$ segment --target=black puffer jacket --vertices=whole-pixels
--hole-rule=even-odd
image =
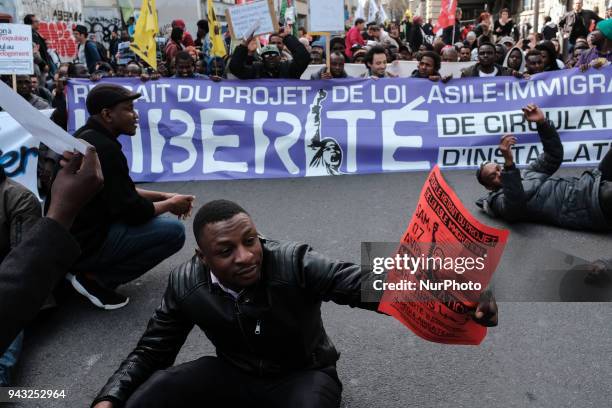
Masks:
[[[551,177],[559,168],[563,159],[563,146],[557,132],[550,122],[538,125],[538,132],[545,151],[521,173],[517,168],[505,169],[501,173],[503,188],[478,200],[477,204],[490,215],[512,221],[528,221],[549,223],[566,228],[582,230],[611,230],[612,226],[606,220],[599,204],[599,190],[602,174],[597,170],[586,171],[579,177]]]
[[[299,79],[310,63],[310,55],[306,48],[298,39],[291,35],[287,35],[283,40],[285,45],[293,57],[292,61],[281,61],[277,72],[270,72],[265,69],[263,62],[259,61],[249,61],[247,46],[241,44],[236,47],[233,55],[229,63],[229,71],[238,78],[242,80],[264,78],[280,78]]]
[[[299,369],[333,367],[340,356],[324,330],[320,310],[321,302],[330,300],[342,304],[376,310],[377,303],[361,303],[361,269],[359,265],[332,261],[316,253],[308,245],[262,240],[264,254],[261,280],[255,287],[245,289],[236,300],[211,281],[210,272],[196,256],[172,272],[161,306],[156,310],[136,348],[125,360],[103,388],[94,402],[110,400],[121,406],[139,386],[147,380],[154,372],[171,366],[193,326],[197,325],[215,346],[217,355],[245,371],[260,376],[273,375]]]

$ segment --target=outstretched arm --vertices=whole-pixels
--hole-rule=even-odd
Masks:
[[[194,324],[182,317],[172,282],[176,278],[173,272],[169,279],[169,283],[161,303],[150,320],[145,331],[137,345],[107,382],[94,401],[92,405],[96,407],[123,405],[137,388],[147,380],[155,371],[167,368],[173,364],[181,348]],[[106,400],[113,404],[105,403]]]
[[[291,53],[293,58],[290,64],[290,72],[291,78],[299,79],[310,63],[310,55],[305,47],[298,39],[291,35],[284,35],[282,33],[284,43]]]
[[[544,114],[540,108],[534,104],[529,104],[523,110],[525,117],[527,121],[536,123],[539,136],[542,143],[544,152],[532,163],[529,166],[528,171],[532,171],[553,175],[559,168],[563,160],[564,150],[559,136],[556,130],[551,123],[546,118]]]

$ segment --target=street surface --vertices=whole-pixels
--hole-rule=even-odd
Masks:
[[[512,229],[507,249],[495,276],[495,287],[500,303],[499,326],[491,330],[479,347],[438,345],[418,338],[393,318],[334,304],[324,304],[323,313],[327,332],[341,353],[338,369],[344,385],[342,407],[363,408],[446,407],[450,408],[531,407],[603,408],[612,406],[612,303],[525,302],[537,300],[538,291],[528,294],[533,285],[551,283],[547,289],[567,300],[582,285],[580,280],[569,282],[559,277],[545,278],[527,265],[542,255],[560,251],[589,260],[612,256],[612,237],[608,235],[561,230],[554,227],[526,224],[512,225],[493,220],[479,211],[473,200],[485,191],[477,184],[472,171],[444,172],[445,177],[469,210],[488,225]],[[238,202],[251,214],[260,231],[272,239],[304,241],[329,257],[359,262],[361,241],[399,241],[414,210],[427,173],[405,173],[299,179],[228,181],[148,184],[145,188],[193,194],[197,197],[196,207],[212,199],[225,198]],[[17,380],[18,386],[66,390],[66,401],[22,404],[47,408],[64,407],[87,407],[101,387],[135,345],[161,298],[170,269],[192,256],[195,246],[190,219],[186,223],[188,239],[183,249],[137,281],[119,289],[132,299],[126,308],[109,312],[96,309],[80,296],[72,295],[56,310],[30,330]],[[179,363],[214,353],[214,349],[203,334],[196,329],[192,332],[177,359]],[[561,174],[578,174],[580,169],[564,169]]]

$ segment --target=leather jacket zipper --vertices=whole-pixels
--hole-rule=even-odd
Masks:
[[[243,336],[243,338],[246,344],[250,351],[254,353],[256,351],[251,346],[248,340],[246,333],[242,324],[240,316],[241,314],[238,301],[236,300],[235,299],[236,315],[236,316],[240,330]]]
[[[258,335],[261,333],[261,321],[259,320],[257,320],[255,330],[255,334]]]

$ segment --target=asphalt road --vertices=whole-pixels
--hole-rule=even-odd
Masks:
[[[610,235],[565,231],[554,227],[524,224],[511,226],[491,219],[479,212],[472,200],[482,192],[470,172],[445,172],[445,177],[470,210],[489,225],[512,229],[508,249],[495,275],[500,301],[499,327],[490,330],[484,342],[479,347],[438,345],[418,338],[395,319],[369,312],[331,304],[324,305],[323,312],[327,331],[341,353],[339,375],[344,384],[342,407],[358,408],[425,407],[474,408],[483,407],[610,407],[612,391],[612,303],[518,302],[514,300],[539,300],[535,291],[532,296],[517,297],[542,280],[539,271],[529,267],[529,261],[554,250],[591,260],[604,256],[612,257],[612,240]],[[249,211],[261,232],[274,239],[301,241],[334,258],[359,262],[361,241],[398,241],[416,205],[426,173],[410,173],[283,180],[226,181],[152,184],[148,188],[195,194],[199,205],[211,199],[225,198],[237,201]],[[22,404],[47,408],[62,407],[87,407],[101,387],[138,340],[164,289],[169,270],[193,254],[195,243],[188,221],[188,241],[183,249],[140,279],[120,289],[132,298],[128,307],[112,312],[99,311],[75,294],[31,329],[17,380],[19,386],[66,390],[66,401]],[[203,334],[194,330],[177,358],[179,363],[215,352]],[[578,173],[575,168],[561,173]]]

